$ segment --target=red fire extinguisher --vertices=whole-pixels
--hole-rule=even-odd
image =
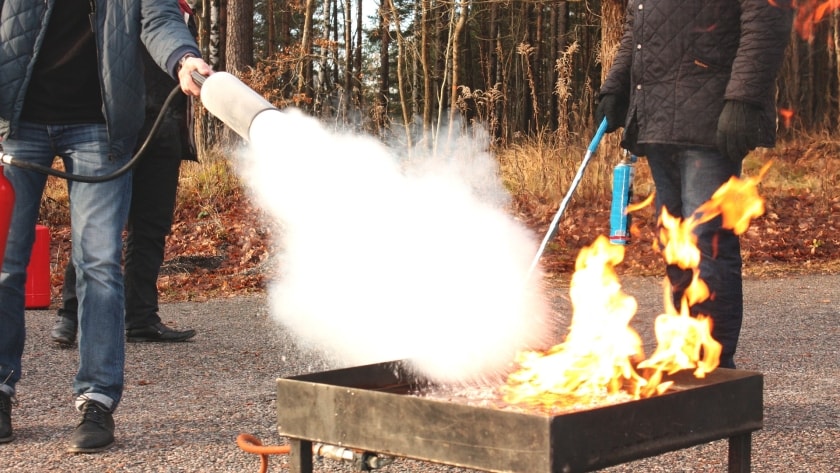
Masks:
[[[14,190],[10,182],[5,176],[3,171],[4,167],[0,164],[0,266],[2,266],[3,257],[4,257],[11,220],[12,212],[14,204],[15,196]]]

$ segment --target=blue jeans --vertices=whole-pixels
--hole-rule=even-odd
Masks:
[[[722,344],[720,367],[735,368],[734,357],[742,323],[743,313],[742,264],[739,237],[729,230],[721,228],[721,218],[718,217],[698,227],[695,232],[698,238],[698,246],[701,252],[700,276],[708,286],[711,294],[709,299],[692,307],[691,313],[711,316],[713,321],[713,337]],[[656,190],[656,208],[658,216],[664,206],[672,216],[686,218],[692,215],[700,205],[709,200],[716,190],[733,176],[740,176],[742,163],[733,161],[713,149],[680,147],[665,145],[646,145],[647,158]],[[691,273],[674,265],[669,265],[666,270],[673,292],[675,307],[680,308],[682,296],[691,279]]]
[[[69,186],[71,223],[72,260],[76,270],[79,305],[79,368],[73,384],[74,395],[98,401],[113,409],[121,399],[124,381],[124,292],[121,262],[122,250],[122,235],[129,207],[131,188],[131,172],[114,179],[98,183],[71,182]],[[0,388],[12,395],[21,372],[21,360],[25,337],[24,313],[26,269],[34,240],[34,231],[46,178],[43,174],[6,165],[3,170],[15,190],[16,198],[0,280]],[[36,162],[49,167],[55,156],[61,157],[67,170],[81,175],[103,175],[111,173],[127,162],[131,155],[113,156],[110,151],[107,132],[105,124],[41,125],[23,122],[14,137],[3,143],[4,151],[18,160]],[[133,149],[132,142],[117,149]]]

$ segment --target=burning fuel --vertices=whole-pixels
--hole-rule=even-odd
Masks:
[[[645,359],[639,335],[628,325],[636,310],[636,300],[623,292],[614,269],[624,258],[624,246],[611,245],[603,235],[579,254],[570,289],[573,313],[571,326],[564,342],[546,351],[529,351],[517,355],[518,369],[511,374],[502,390],[505,401],[512,404],[533,406],[542,409],[590,402],[599,397],[606,398],[622,391],[629,393],[635,399],[650,397],[665,392],[671,385],[662,377],[684,370],[694,370],[694,376],[700,378],[717,368],[721,347],[711,336],[711,317],[691,317],[689,307],[710,298],[708,288],[699,276],[700,253],[697,247],[694,231],[698,225],[720,216],[724,226],[737,234],[745,232],[751,220],[764,213],[764,202],[757,192],[757,184],[769,168],[769,164],[763,167],[758,176],[741,180],[733,177],[689,218],[682,221],[663,212],[656,248],[660,250],[666,262],[694,272],[692,282],[685,293],[680,312],[676,311],[670,297],[670,287],[665,288],[665,312],[655,319],[655,332],[658,345],[653,354]]]
[[[341,365],[374,363],[396,359],[410,359],[421,373],[440,381],[464,381],[494,377],[501,380],[517,350],[546,346],[550,334],[548,311],[541,288],[525,277],[537,245],[533,234],[504,210],[508,197],[498,178],[493,158],[467,138],[451,144],[433,157],[414,154],[410,159],[397,155],[374,138],[329,132],[315,120],[297,112],[270,110],[257,114],[248,133],[252,145],[240,171],[260,204],[279,225],[277,242],[279,274],[270,289],[272,316],[306,343],[327,353]]]

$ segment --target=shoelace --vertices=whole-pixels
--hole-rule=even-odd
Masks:
[[[106,409],[96,403],[92,402],[88,402],[82,407],[83,418],[83,422],[92,422],[103,426],[106,422],[106,415],[108,412]]]

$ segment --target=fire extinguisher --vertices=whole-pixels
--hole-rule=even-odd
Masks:
[[[615,167],[613,171],[613,187],[612,200],[610,212],[610,243],[618,245],[626,245],[630,239],[630,218],[627,212],[628,206],[632,197],[632,187],[635,170],[635,164],[638,158],[634,155],[625,153],[624,157]]]
[[[5,176],[3,171],[4,167],[0,164],[0,265],[2,265],[3,258],[5,254],[5,250],[10,226],[15,197],[14,189],[9,181]]]

